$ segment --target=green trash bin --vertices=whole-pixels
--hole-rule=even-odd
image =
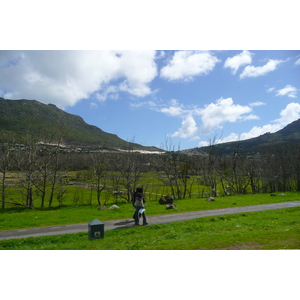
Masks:
[[[88,223],[88,233],[89,239],[95,239],[104,238],[104,223],[97,219],[94,219],[94,220]]]

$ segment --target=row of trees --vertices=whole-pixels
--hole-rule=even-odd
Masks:
[[[224,195],[233,194],[258,193],[262,192],[267,193],[293,191],[300,191],[300,142],[291,142],[279,143],[271,145],[261,146],[258,153],[250,155],[240,152],[240,144],[238,141],[234,150],[231,155],[222,155],[222,153],[216,153],[214,145],[210,145],[208,155],[195,161],[199,169],[198,173],[202,175],[201,180],[204,184],[212,186],[212,193],[216,196],[218,186],[222,190]]]
[[[59,139],[45,145],[30,141],[24,145],[9,143],[2,144],[0,152],[1,206],[3,211],[7,205],[20,205],[30,208],[34,206],[33,195],[39,198],[41,207],[47,206],[51,207],[54,199],[61,201],[66,192],[66,186],[69,172],[83,170],[89,174],[89,186],[96,192],[97,204],[101,207],[101,195],[104,190],[117,193],[121,190],[126,191],[124,197],[129,202],[135,190],[141,183],[141,178],[147,172],[155,175],[170,194],[176,199],[183,199],[191,196],[196,185],[200,194],[200,189],[205,190],[212,196],[264,192],[282,192],[295,190],[300,191],[300,144],[295,142],[279,144],[275,146],[261,149],[258,155],[246,155],[240,152],[238,142],[232,156],[216,153],[214,143],[210,145],[208,155],[188,155],[167,145],[165,154],[149,155],[137,153],[132,149],[122,152],[99,152],[79,153],[62,150],[62,140]],[[10,186],[8,175],[14,171],[18,177],[17,185],[26,200],[21,202],[11,198],[8,193]],[[151,188],[146,185],[144,188],[145,192]]]
[[[13,205],[18,205],[30,208],[34,206],[34,197],[40,199],[41,207],[47,206],[51,207],[55,198],[61,204],[63,197],[67,191],[66,186],[70,177],[69,173],[73,171],[84,172],[88,180],[88,185],[91,189],[96,191],[97,204],[101,207],[101,195],[104,190],[109,190],[116,192],[121,190],[126,190],[126,196],[122,195],[125,199],[131,199],[139,180],[147,165],[145,156],[135,152],[131,148],[123,153],[115,152],[99,151],[79,152],[69,148],[64,147],[61,139],[52,140],[42,144],[33,139],[28,137],[27,142],[21,145],[16,143],[10,142],[4,143],[0,145],[0,168],[1,190],[1,207],[4,211],[6,204]],[[15,197],[10,197],[8,191],[12,190],[12,188],[17,189],[23,196],[24,201],[17,201]],[[13,173],[17,175],[17,180],[12,183],[9,175]]]

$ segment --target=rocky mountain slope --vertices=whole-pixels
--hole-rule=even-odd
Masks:
[[[268,148],[287,143],[300,143],[300,119],[299,119],[287,125],[287,126],[282,129],[274,133],[267,133],[255,138],[247,139],[247,140],[217,144],[214,147],[214,151],[218,153],[227,154],[232,154],[237,148],[240,153],[250,154],[254,154],[258,152],[263,148],[266,150]],[[191,149],[190,148],[190,153],[199,154],[204,154],[209,152],[209,146]]]
[[[28,136],[41,142],[49,143],[62,138],[62,142],[68,146],[92,149],[131,149],[149,151],[160,151],[155,147],[148,147],[122,140],[117,135],[105,132],[98,127],[87,124],[80,116],[69,114],[52,104],[44,104],[35,100],[7,100],[0,97],[0,144],[13,137],[16,142],[21,143],[25,143]]]

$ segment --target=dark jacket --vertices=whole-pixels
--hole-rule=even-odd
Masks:
[[[141,197],[135,197],[135,199],[134,206],[137,207],[144,207],[144,199]]]

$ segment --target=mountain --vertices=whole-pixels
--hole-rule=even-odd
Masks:
[[[77,147],[91,149],[131,149],[149,151],[162,151],[155,147],[148,147],[122,140],[117,135],[108,133],[95,126],[89,125],[79,116],[67,113],[52,104],[44,104],[35,100],[8,100],[0,97],[0,143],[3,143],[7,137],[14,137],[15,141],[19,143],[26,143],[26,135],[39,140],[38,141],[47,143],[62,137],[65,145],[72,147]]]
[[[267,149],[272,147],[278,145],[284,144],[288,142],[300,142],[300,119],[299,119],[289,124],[282,129],[274,133],[266,133],[258,137],[245,140],[225,143],[219,144],[214,145],[214,151],[217,153],[228,154],[232,154],[239,146],[239,152],[247,154],[253,154],[259,152],[262,148]],[[208,153],[210,147],[206,146],[204,147],[196,148],[188,150],[190,153],[199,154],[203,154]]]

